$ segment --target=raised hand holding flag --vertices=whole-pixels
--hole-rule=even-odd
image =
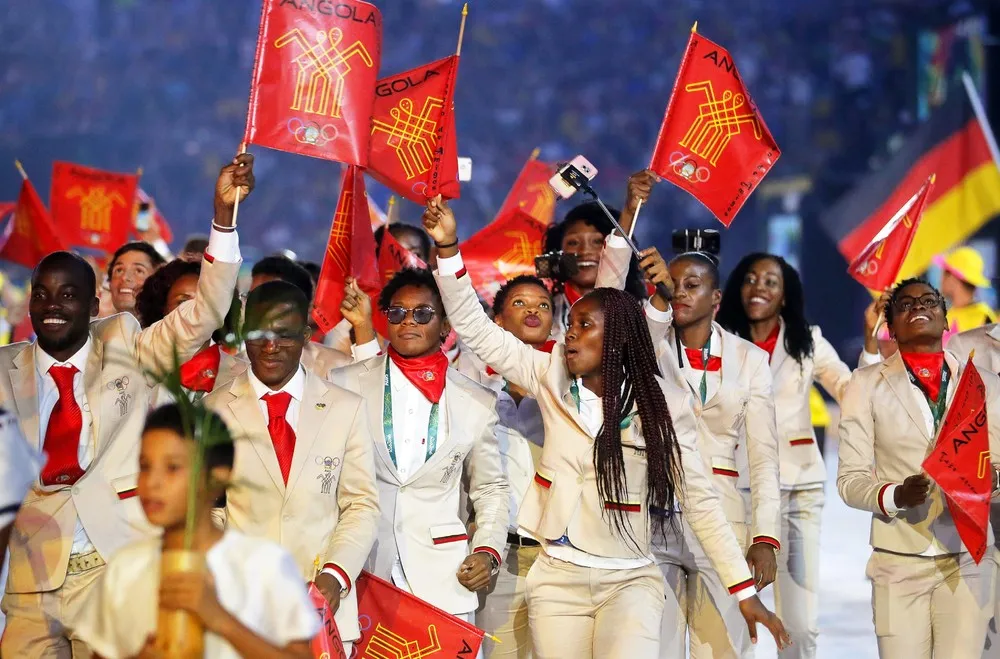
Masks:
[[[857,281],[871,290],[882,291],[894,284],[918,229],[920,219],[935,179],[933,173],[923,184],[883,226],[876,236],[851,262],[848,269],[849,274]]]
[[[781,152],[745,86],[728,50],[696,33],[697,22],[692,30],[678,73],[653,154],[650,167],[655,173],[687,191],[704,205],[727,227],[752,193],[776,162]]]

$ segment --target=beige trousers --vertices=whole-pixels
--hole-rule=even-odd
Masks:
[[[553,559],[544,553],[540,554],[526,577],[526,596],[533,652],[536,659],[657,659],[659,650],[660,625],[664,599],[663,581],[655,565],[619,570],[588,568]]]
[[[995,590],[995,599],[993,617],[988,626],[988,631],[983,654],[983,659],[1000,659],[1000,569],[998,567]],[[996,548],[1000,551],[1000,502],[993,501],[990,512],[990,521],[994,535]],[[1000,552],[996,551],[994,557],[1000,566]]]
[[[6,616],[6,625],[0,645],[0,656],[21,659],[86,659],[93,656],[88,647],[72,633],[73,622],[88,594],[90,588],[104,571],[104,565],[79,574],[68,575],[61,588],[51,592],[18,594],[6,593],[2,601],[2,609]]]
[[[525,595],[525,585],[527,574],[541,551],[541,547],[520,547],[508,544],[503,562],[494,584],[486,592],[480,591],[480,608],[476,611],[475,622],[476,626],[499,639],[499,644],[486,637],[483,641],[483,656],[488,658],[521,659],[532,659],[532,650],[528,620],[528,610]]]
[[[660,659],[672,659],[685,656],[686,635],[690,636],[690,659],[734,659],[740,657],[754,657],[747,625],[740,611],[737,598],[728,592],[728,584],[723,584],[690,527],[681,519],[677,519],[674,529],[669,523],[664,526],[666,541],[665,547],[658,533],[654,534],[653,553],[666,584],[666,598],[661,628]],[[747,533],[746,524],[730,523],[744,551]]]
[[[989,621],[993,614],[995,581],[997,567],[993,553],[989,551],[978,566],[968,553],[930,557],[897,554],[876,550],[870,558],[866,572],[872,583],[872,603],[874,624],[880,659],[979,659],[982,654]]]
[[[825,499],[825,491],[821,488],[781,491],[781,550],[778,554],[778,571],[774,587],[776,613],[784,624],[794,644],[779,653],[779,659],[815,659],[817,650],[819,593],[820,532],[822,511]]]

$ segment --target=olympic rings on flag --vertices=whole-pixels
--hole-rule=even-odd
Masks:
[[[692,156],[679,151],[674,151],[670,156],[668,164],[673,168],[674,173],[688,180],[703,183],[708,181],[711,174],[708,168],[704,166],[699,166]]]
[[[287,129],[295,138],[298,142],[321,147],[338,137],[339,132],[336,126],[332,124],[326,124],[321,126],[317,123],[310,121],[304,121],[296,116],[287,121]]]
[[[423,181],[419,181],[414,183],[411,189],[415,194],[422,195],[426,196],[427,187],[427,183]]]
[[[874,275],[878,272],[879,268],[877,260],[873,259],[869,259],[858,267],[857,272],[862,275]]]

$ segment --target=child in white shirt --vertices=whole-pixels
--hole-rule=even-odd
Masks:
[[[104,659],[154,659],[161,656],[155,645],[158,608],[189,611],[205,628],[204,656],[219,659],[311,658],[310,639],[318,633],[321,623],[292,557],[277,544],[214,527],[210,511],[233,467],[233,442],[214,440],[205,450],[204,462],[205,484],[200,490],[191,549],[205,553],[207,572],[172,575],[161,583],[160,570],[161,551],[184,548],[188,485],[197,446],[185,429],[180,408],[173,403],[150,413],[142,436],[137,496],[151,524],[164,528],[162,537],[133,543],[112,557],[101,580],[92,590],[73,631]],[[216,435],[229,436],[220,418],[200,408],[195,408],[196,423],[201,427],[206,416]]]

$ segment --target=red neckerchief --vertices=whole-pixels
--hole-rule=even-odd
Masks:
[[[690,365],[694,369],[712,372],[721,370],[721,357],[709,355],[707,367],[703,362],[702,355],[702,351],[698,349],[685,348],[685,352]]]
[[[944,362],[944,352],[926,353],[900,352],[901,357],[909,370],[920,383],[931,400],[936,401],[940,393],[941,373]]]
[[[780,322],[763,342],[753,342],[756,346],[765,350],[769,356],[769,361],[772,356],[777,343],[780,330]]]
[[[446,381],[446,373],[449,363],[447,356],[440,350],[428,356],[416,358],[403,357],[390,345],[388,349],[388,355],[396,366],[411,383],[432,403],[438,403],[443,393]]]
[[[190,391],[211,392],[214,386],[218,374],[221,358],[221,349],[219,344],[214,344],[200,351],[180,367],[180,378],[182,386]]]
[[[556,344],[556,340],[549,340],[542,345],[536,348],[536,350],[546,353],[551,353],[551,352]],[[490,366],[486,366],[486,375],[490,376],[497,375],[497,372]]]
[[[576,290],[571,283],[566,283],[564,286],[563,293],[570,307],[583,297],[583,294]]]

